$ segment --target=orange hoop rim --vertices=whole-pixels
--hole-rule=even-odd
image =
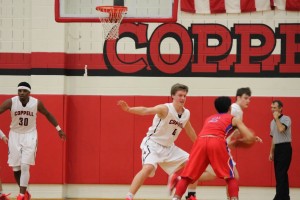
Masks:
[[[97,6],[96,9],[98,11],[109,13],[122,13],[127,11],[127,7],[123,6]]]

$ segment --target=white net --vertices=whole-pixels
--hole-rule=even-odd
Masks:
[[[118,39],[119,37],[119,30],[120,24],[123,18],[126,13],[127,9],[127,7],[119,6],[99,6],[95,9],[100,12],[99,17],[101,23],[102,23],[104,38],[106,40],[111,40]]]
[[[105,40],[109,40],[118,39],[119,37],[119,31],[120,23],[102,23],[103,31],[104,36]]]

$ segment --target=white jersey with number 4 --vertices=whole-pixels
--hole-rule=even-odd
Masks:
[[[33,97],[29,97],[29,101],[24,108],[18,96],[16,96],[12,98],[11,115],[12,120],[11,123],[10,127],[11,131],[18,133],[28,133],[34,131],[36,131],[36,123],[37,111],[38,101],[37,99]]]
[[[157,115],[154,116],[152,126],[148,128],[147,137],[153,141],[161,145],[166,146],[168,147],[173,145],[175,140],[178,138],[179,134],[184,127],[188,121],[190,117],[190,112],[189,110],[184,108],[184,111],[181,116],[178,116],[178,114],[175,109],[172,103],[168,103],[164,104],[168,107],[168,113],[167,115],[164,119],[160,119]]]

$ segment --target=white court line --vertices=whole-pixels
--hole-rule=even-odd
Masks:
[[[29,190],[31,193],[33,198],[47,199],[54,198],[74,198],[78,199],[85,198],[90,198],[115,199],[124,199],[127,192],[129,188],[129,185],[117,185],[109,184],[111,185],[97,184],[68,184],[64,185],[56,184],[32,184],[29,186]],[[240,187],[239,195],[241,200],[269,200],[273,199],[275,192],[275,187]],[[157,185],[155,186],[143,185],[136,195],[136,200],[140,199],[147,200],[170,200],[171,198],[168,194],[166,185]],[[197,196],[198,200],[222,200],[226,199],[225,186],[197,186]],[[14,184],[3,184],[3,188],[5,193],[12,193],[11,196],[12,198],[18,195],[18,187]],[[299,199],[300,195],[300,188],[290,188],[290,194],[291,200],[295,200]]]

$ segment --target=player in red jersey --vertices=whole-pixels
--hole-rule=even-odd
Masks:
[[[243,142],[247,143],[251,143],[255,142],[255,136],[245,125],[241,120],[230,115],[231,107],[231,99],[228,97],[218,97],[215,101],[215,107],[218,113],[207,118],[201,131],[191,151],[188,162],[181,175],[181,179],[177,179],[176,191],[173,200],[180,200],[182,196],[185,192],[188,185],[195,182],[205,170],[209,163],[218,177],[224,179],[228,186],[230,200],[237,200],[239,187],[237,181],[234,177],[232,160],[229,154],[226,139],[236,128],[239,130],[243,137]]]

